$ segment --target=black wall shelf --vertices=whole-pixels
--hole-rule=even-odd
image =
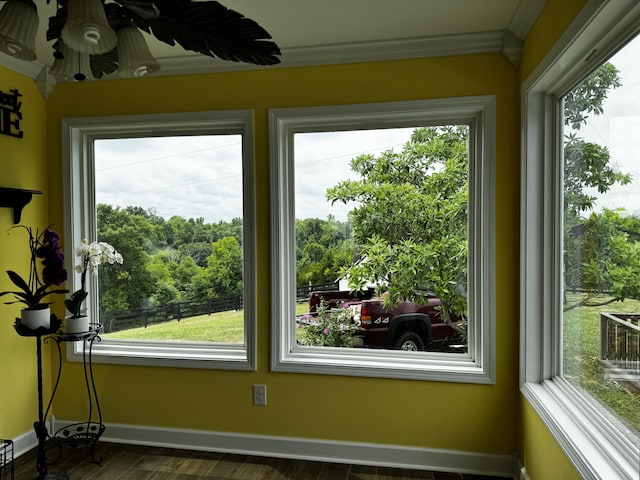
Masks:
[[[13,208],[14,213],[13,218],[15,224],[20,222],[22,210],[31,200],[33,194],[42,194],[43,192],[36,190],[29,190],[13,188],[0,187],[0,207],[6,207]]]

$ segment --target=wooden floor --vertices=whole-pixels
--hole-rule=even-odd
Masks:
[[[60,478],[55,472],[66,472],[70,480],[220,480],[391,480],[414,479],[443,480],[489,480],[497,477],[381,467],[352,465],[229,454],[213,453],[99,442],[95,449],[95,457],[102,460],[100,465],[92,462],[89,449],[64,449],[62,458],[55,464],[48,467],[50,478]],[[31,480],[37,478],[35,449],[14,460],[15,480]],[[49,458],[56,452],[50,445],[48,452]]]

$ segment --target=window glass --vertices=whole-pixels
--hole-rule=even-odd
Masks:
[[[563,235],[564,243],[562,317],[562,374],[566,380],[610,416],[627,436],[638,438],[640,430],[640,230],[640,164],[638,160],[637,135],[640,130],[640,74],[636,59],[640,58],[640,39],[636,38],[598,68],[563,97],[564,117],[563,147],[564,157]]]
[[[294,135],[296,245],[297,339],[301,346],[358,347],[395,350],[464,352],[466,343],[468,222],[468,143],[469,129],[467,125],[440,126],[298,133]]]
[[[240,135],[201,135],[112,139],[98,139],[94,143],[96,202],[97,206],[97,238],[114,246],[124,257],[123,265],[101,267],[99,277],[99,311],[106,338],[144,340],[243,343],[242,180],[242,148]]]

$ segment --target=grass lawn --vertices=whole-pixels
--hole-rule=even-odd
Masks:
[[[209,315],[204,315],[183,319],[179,321],[172,321],[151,325],[146,328],[142,327],[100,335],[106,339],[124,339],[168,341],[214,342],[219,343],[244,343],[243,310],[235,311],[220,312]]]
[[[607,377],[600,361],[600,312],[617,313],[640,313],[640,301],[627,299],[623,302],[616,302],[603,306],[583,306],[564,312],[563,332],[564,338],[564,376],[571,384],[582,389],[604,404],[638,432],[640,432],[640,395],[632,393],[621,385]],[[574,304],[581,298],[577,295],[568,295],[567,307]]]
[[[173,321],[150,325],[146,328],[142,327],[100,335],[104,338],[165,341],[182,341],[228,343],[244,343],[244,335],[243,320],[244,310],[220,312],[209,315],[204,315],[183,319],[179,322]],[[308,304],[304,302],[296,305],[296,314],[299,315],[308,312]]]

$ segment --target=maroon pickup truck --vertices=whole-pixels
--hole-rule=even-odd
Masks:
[[[382,299],[374,297],[372,291],[355,292],[343,291],[313,292],[309,298],[309,312],[314,313],[322,300],[331,308],[348,306],[355,310],[354,321],[360,326],[355,335],[361,339],[363,347],[394,349],[413,351],[438,350],[455,345],[459,350],[464,347],[464,339],[461,333],[443,321],[438,308],[441,304],[440,300],[434,297],[429,298],[427,304],[422,305],[407,301],[402,302],[391,308],[384,308]],[[451,319],[456,323],[458,317]]]

